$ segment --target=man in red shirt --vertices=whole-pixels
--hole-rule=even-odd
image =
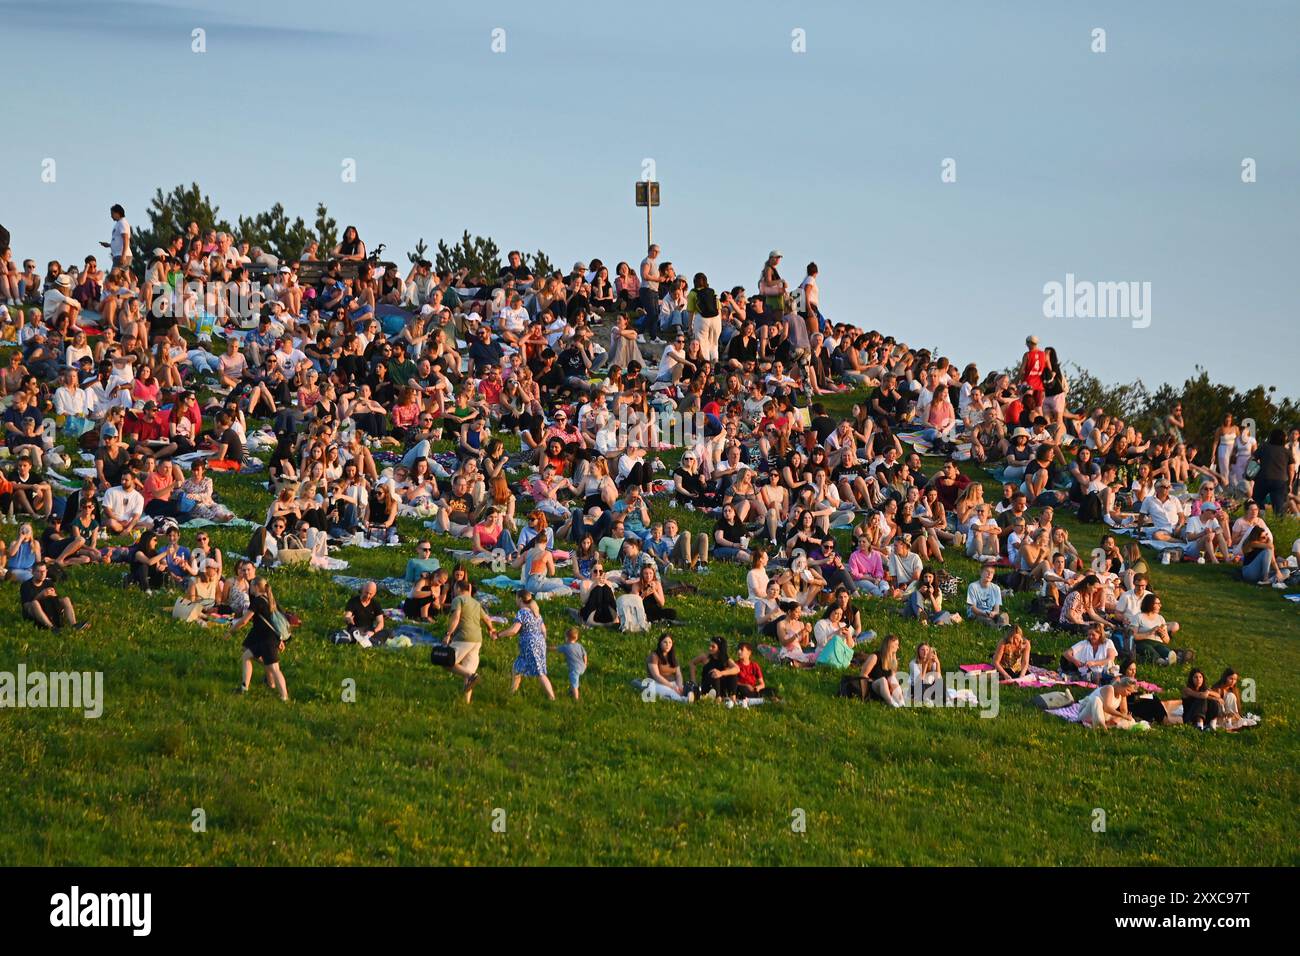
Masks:
[[[1042,402],[1043,392],[1042,374],[1047,365],[1047,357],[1045,352],[1038,348],[1038,339],[1031,335],[1026,340],[1027,351],[1022,359],[1020,371],[1020,380],[1037,394],[1038,404]]]
[[[157,446],[146,444],[152,441],[168,440],[170,412],[159,410],[155,400],[148,400],[141,411],[130,410],[126,413],[123,429],[124,435],[139,444],[141,452],[150,457],[166,457],[176,451],[176,447],[168,442]]]

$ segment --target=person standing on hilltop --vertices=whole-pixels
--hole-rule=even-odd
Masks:
[[[639,306],[645,312],[643,330],[650,338],[658,338],[658,319],[660,311],[660,299],[659,294],[660,282],[664,279],[659,270],[658,263],[660,248],[657,244],[649,244],[647,256],[640,263],[639,276],[640,280],[639,297]]]
[[[1044,397],[1043,373],[1047,369],[1048,361],[1046,353],[1038,347],[1039,341],[1036,336],[1031,335],[1026,340],[1027,351],[1022,358],[1019,374],[1020,381],[1031,389],[1035,394],[1037,400],[1036,404],[1041,404]]]
[[[110,249],[113,269],[119,269],[130,270],[133,258],[131,247],[132,231],[131,227],[125,216],[124,208],[119,204],[115,204],[111,207],[110,214],[114,222],[110,242],[100,242],[101,247]]]

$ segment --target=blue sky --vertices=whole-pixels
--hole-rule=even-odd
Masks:
[[[109,235],[108,205],[120,201],[138,224],[155,188],[198,181],[230,220],[278,202],[309,219],[317,201],[402,260],[418,238],[456,237],[466,227],[507,247],[540,248],[565,267],[576,259],[633,260],[643,253],[644,219],[631,197],[645,157],[654,159],[665,202],[655,215],[655,238],[680,269],[706,271],[715,285],[754,284],[768,249],[783,249],[787,277],[797,281],[807,260],[819,262],[825,312],[989,368],[1011,364],[1030,332],[1108,381],[1181,382],[1197,363],[1238,388],[1262,384],[1299,396],[1300,331],[1293,280],[1300,236],[1300,127],[1298,123],[1300,6],[1293,3],[837,2],[447,3],[383,0],[347,7],[307,2],[0,2],[0,55],[8,80],[5,145],[0,148],[0,213],[20,257],[78,259]],[[1042,313],[1044,283],[1078,279],[1151,282],[1151,326],[1137,330],[1125,319],[1046,319]],[[1257,161],[1257,183],[1241,183],[1242,158]],[[207,53],[191,53],[193,28],[207,30]],[[957,182],[940,182],[940,162],[956,159]],[[57,182],[41,183],[41,161],[57,161]],[[357,160],[357,182],[340,181],[343,159]],[[1105,29],[1107,52],[1091,53],[1091,31]],[[506,52],[491,52],[492,29],[505,29]],[[806,53],[791,52],[793,29],[806,31]]]

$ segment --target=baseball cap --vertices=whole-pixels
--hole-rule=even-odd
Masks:
[[[783,258],[783,254],[780,250],[774,249],[769,254],[769,258]]]
[[[118,436],[118,430],[115,425],[108,423],[110,424],[105,424],[101,432],[101,437],[106,438]]]

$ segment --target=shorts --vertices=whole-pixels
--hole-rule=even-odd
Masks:
[[[579,688],[581,678],[583,671],[580,670],[570,669],[568,673],[568,684],[571,689],[576,690]]]
[[[481,642],[453,641],[451,645],[455,652],[455,664],[473,673],[477,672],[480,661]]]

